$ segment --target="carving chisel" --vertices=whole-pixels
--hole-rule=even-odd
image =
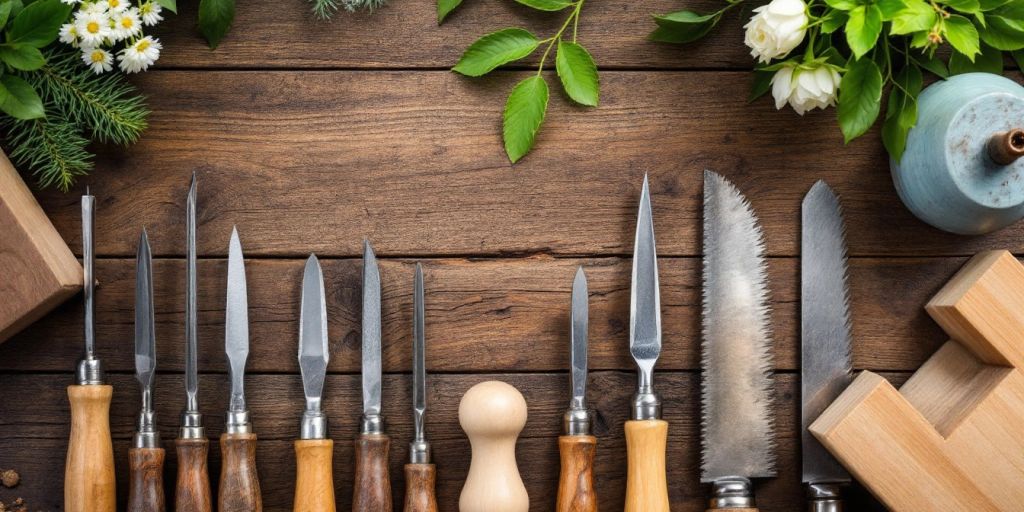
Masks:
[[[227,281],[227,296],[225,318],[225,351],[228,359],[231,390],[225,430],[220,439],[222,462],[218,500],[218,512],[262,512],[262,500],[255,459],[257,435],[252,430],[244,393],[244,372],[249,349],[246,278],[242,250],[237,231],[233,227],[229,247]]]
[[[850,475],[807,429],[852,381],[851,334],[844,225],[838,199],[825,182],[819,180],[807,194],[802,204],[801,302],[801,414],[802,480],[807,487],[808,511],[813,512],[842,512],[841,488],[851,482]]]
[[[294,442],[297,464],[294,512],[335,512],[335,498],[332,471],[333,441],[327,437],[327,418],[322,409],[322,395],[329,356],[326,302],[322,271],[316,255],[310,255],[305,264],[301,295],[298,358],[302,379],[305,401],[305,407],[300,426],[300,438]]]
[[[392,510],[391,488],[388,473],[388,455],[390,439],[384,432],[384,423],[381,413],[381,286],[377,262],[369,242],[364,240],[362,307],[362,380],[363,412],[359,435],[355,442],[355,455],[356,463],[352,512],[379,512]]]
[[[583,268],[579,267],[575,275],[572,289],[570,331],[571,388],[572,396],[569,409],[564,416],[564,434],[559,439],[561,468],[556,507],[556,512],[596,512],[598,508],[593,479],[593,465],[597,440],[591,433],[591,415],[586,403],[588,326],[588,287]]]
[[[176,445],[178,469],[175,496],[175,512],[212,512],[212,497],[208,473],[208,458],[209,442],[206,436],[198,403],[198,381],[197,310],[196,211],[197,190],[196,177],[193,173],[186,204],[186,261],[185,348],[185,376],[186,406],[181,415],[181,425]]]
[[[127,511],[132,512],[161,512],[165,510],[163,483],[163,466],[165,451],[160,442],[160,436],[155,426],[152,395],[156,364],[154,302],[151,252],[147,234],[144,228],[137,248],[135,304],[135,356],[136,376],[142,393],[142,403],[132,447],[129,451],[130,467],[130,483]]]
[[[749,203],[732,184],[717,174],[706,170],[704,175],[702,397],[702,482],[712,484],[712,494],[709,510],[725,509],[755,511],[756,506],[751,478],[772,477],[776,474],[772,411],[773,398],[769,298],[763,234]]]
[[[64,511],[69,512],[114,512],[116,503],[114,463],[109,421],[109,412],[112,394],[112,386],[105,384],[102,366],[94,351],[94,292],[95,288],[93,238],[95,198],[87,191],[81,200],[82,220],[85,316],[84,321],[85,355],[77,365],[76,383],[67,387],[71,413],[70,437],[66,460],[64,488]]]
[[[414,439],[410,444],[410,462],[405,465],[406,493],[404,512],[437,512],[435,489],[436,476],[435,465],[431,463],[431,451],[425,435],[426,389],[425,348],[425,315],[423,275],[421,266],[418,262],[415,267],[414,284],[413,340],[413,413],[415,434]]]
[[[627,450],[627,480],[625,512],[669,512],[669,506],[665,466],[668,423],[661,419],[661,401],[653,387],[653,370],[661,349],[661,329],[660,298],[656,251],[648,180],[645,174],[641,195],[636,230],[632,274],[630,320],[630,352],[638,368],[638,389],[633,398],[631,419],[625,423]]]

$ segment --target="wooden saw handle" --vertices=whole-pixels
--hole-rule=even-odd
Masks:
[[[298,512],[335,512],[336,508],[332,473],[333,441],[329,439],[297,439],[294,444],[297,464],[295,497],[293,511]]]
[[[200,439],[179,439],[175,440],[178,466],[177,479],[175,495],[175,512],[212,512],[212,497],[208,473],[208,460],[209,440],[205,438]]]
[[[222,463],[218,501],[218,512],[262,512],[262,499],[255,460],[257,435],[252,433],[244,434],[235,434],[223,433],[220,439],[220,443],[222,455]]]
[[[434,464],[405,464],[406,490],[404,512],[438,512],[435,492],[436,468]]]
[[[668,423],[663,420],[630,420],[625,423],[625,430],[627,449],[627,479],[625,512],[669,512],[669,504],[666,475],[666,454]]]
[[[352,512],[379,512],[392,510],[392,497],[388,471],[388,456],[390,440],[386,434],[362,434],[355,440],[355,469],[353,503]]]
[[[127,508],[128,512],[164,512],[166,507],[163,484],[163,466],[165,458],[165,450],[161,448],[131,448],[129,452],[130,471],[128,504]]]
[[[109,422],[109,412],[113,388],[109,385],[72,385],[67,388],[71,412],[71,429],[65,469],[64,508],[65,512],[115,512],[116,504],[114,461]]]
[[[593,466],[596,450],[597,438],[590,435],[564,435],[558,438],[561,463],[561,468],[556,508],[556,512],[596,512],[598,508],[596,491],[594,487],[593,476]]]

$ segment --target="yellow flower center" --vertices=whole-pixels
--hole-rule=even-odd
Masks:
[[[119,0],[108,0],[108,6],[113,9],[118,7],[120,3]]]
[[[126,29],[128,29],[132,28],[134,24],[132,18],[127,16],[122,18],[121,23],[122,27]]]
[[[105,61],[103,52],[99,51],[95,51],[91,53],[91,58],[92,62],[97,63]]]
[[[94,21],[90,21],[87,25],[86,27],[88,32],[94,34],[98,33],[100,28],[100,26],[98,22]]]
[[[147,40],[141,40],[136,46],[136,50],[139,52],[144,52],[150,45],[149,41]]]

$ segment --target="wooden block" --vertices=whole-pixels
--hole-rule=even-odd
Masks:
[[[2,342],[48,312],[81,289],[83,282],[82,267],[49,220],[22,179],[6,157],[0,152],[0,298],[0,338]]]
[[[1024,268],[1009,252],[1001,251],[977,254],[927,305],[926,309],[954,340],[946,343],[897,391],[886,379],[865,370],[850,386],[810,427],[811,432],[866,486],[893,511],[1017,511],[1024,502],[1024,341],[1019,334],[1024,332]]]

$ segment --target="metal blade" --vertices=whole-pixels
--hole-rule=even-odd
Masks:
[[[247,287],[242,249],[236,227],[233,228],[229,246],[228,265],[225,337],[225,350],[229,363],[229,370],[231,382],[231,393],[229,411],[242,412],[246,410],[244,390],[244,372],[249,350],[248,318],[247,309]]]
[[[94,292],[95,288],[94,267],[94,229],[95,197],[89,194],[88,187],[86,193],[81,199],[83,248],[84,288],[85,315],[84,324],[85,352],[85,359],[90,360],[94,359]]]
[[[185,356],[185,382],[187,398],[186,411],[191,412],[198,412],[198,402],[197,395],[198,391],[197,332],[197,284],[196,261],[196,202],[197,186],[195,172],[193,174],[186,205],[186,254],[187,258],[186,275],[185,335],[186,339]]]
[[[588,292],[587,281],[582,265],[577,271],[574,279],[571,298],[571,333],[572,399],[570,405],[570,409],[586,409],[586,402],[585,398],[586,390],[588,367],[587,351],[588,347]]]
[[[425,313],[423,276],[421,266],[418,262],[415,267],[414,284],[413,345],[413,406],[415,435],[414,442],[421,442],[425,440],[424,424],[426,405],[425,339]]]
[[[327,317],[325,291],[321,267],[315,255],[310,255],[306,263],[303,277],[300,313],[301,320],[299,338],[298,358],[302,377],[307,410],[319,412],[327,366],[329,359]]]
[[[137,251],[137,262],[135,300],[135,355],[136,377],[144,391],[152,387],[156,363],[155,354],[155,327],[153,296],[152,261],[150,247],[146,230],[143,228]]]
[[[378,265],[373,251],[368,241],[364,241],[364,250],[362,312],[362,377],[363,411],[364,417],[379,417],[381,410],[381,289]]]
[[[640,202],[636,228],[632,273],[630,321],[630,351],[639,369],[639,393],[651,393],[653,389],[653,369],[661,349],[661,325],[659,285],[655,242],[648,181],[645,174]]]
[[[807,194],[802,206],[801,303],[801,370],[803,483],[838,483],[851,481],[850,475],[809,432],[808,427],[847,386],[852,378],[851,345],[852,341],[848,290],[846,280],[847,273],[845,231],[839,200],[825,182],[819,180]]]
[[[717,174],[705,170],[704,181],[704,229],[702,379],[702,481],[709,482],[728,476],[753,478],[774,476],[776,472],[773,415],[772,364],[764,238],[748,202],[732,184]]]

